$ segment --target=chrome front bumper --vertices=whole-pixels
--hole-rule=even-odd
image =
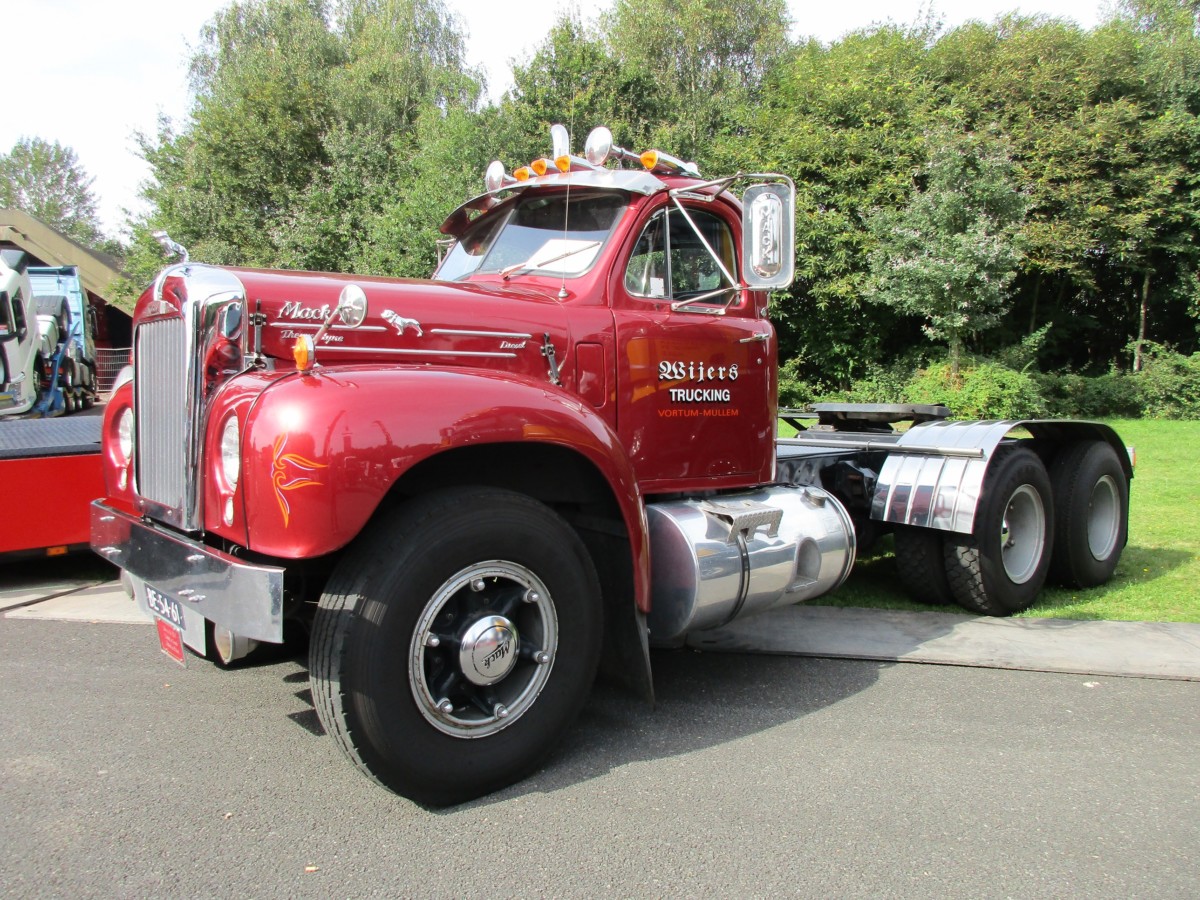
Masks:
[[[98,500],[91,504],[91,546],[96,553],[129,573],[135,579],[173,597],[190,613],[225,627],[235,634],[267,642],[282,643],[284,569],[277,567],[248,563],[165,528],[113,508]]]

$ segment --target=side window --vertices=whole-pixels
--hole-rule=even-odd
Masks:
[[[667,297],[668,276],[666,263],[667,257],[664,223],[666,218],[665,213],[660,211],[650,221],[636,245],[625,274],[625,288],[631,295],[658,299]]]
[[[27,325],[25,319],[25,314],[23,298],[21,290],[17,289],[15,293],[12,312],[13,322],[13,331],[19,335],[24,335],[26,331]]]
[[[625,288],[634,296],[656,299],[685,300],[711,292],[728,285],[717,262],[706,248],[704,242],[717,254],[730,273],[736,275],[736,258],[732,234],[723,220],[713,214],[700,210],[689,210],[695,229],[676,208],[657,213],[647,225],[634,250],[625,274]],[[713,297],[713,303],[723,302],[721,297]],[[697,228],[704,238],[703,243],[697,233]]]

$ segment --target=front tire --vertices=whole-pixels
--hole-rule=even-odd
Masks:
[[[422,497],[381,515],[339,562],[319,603],[310,649],[310,679],[316,708],[322,724],[363,772],[398,793],[431,806],[463,802],[519,780],[537,766],[578,713],[590,689],[598,663],[603,626],[599,582],[587,551],[571,527],[551,509],[527,496],[496,488],[448,490]]]
[[[945,543],[945,567],[955,601],[967,610],[985,615],[1006,616],[1026,609],[1035,602],[1044,584],[1049,566],[1054,514],[1049,477],[1040,459],[1030,449],[1001,448],[984,482],[973,533],[969,536],[949,535]]]

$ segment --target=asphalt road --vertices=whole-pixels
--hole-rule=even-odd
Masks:
[[[659,703],[653,710],[601,685],[551,762],[527,782],[472,804],[432,812],[388,793],[358,774],[319,731],[301,660],[285,659],[225,673],[195,658],[182,670],[162,656],[148,627],[0,619],[0,891],[9,896],[497,897],[794,896],[921,897],[1195,897],[1200,871],[1200,684],[905,664],[679,652],[654,655]]]

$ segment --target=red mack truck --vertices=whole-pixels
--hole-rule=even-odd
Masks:
[[[945,407],[823,406],[795,439],[777,439],[777,349],[766,297],[792,281],[794,184],[782,175],[739,175],[713,180],[665,153],[622,150],[603,127],[590,134],[583,157],[572,155],[564,128],[554,127],[554,153],[508,175],[499,161],[488,168],[485,193],[459,207],[440,228],[452,241],[431,281],[210,266],[184,261],[164,269],[136,304],[132,371],[113,394],[103,423],[107,497],[92,506],[92,547],[123,571],[138,602],[156,618],[162,647],[183,662],[186,647],[228,665],[298,622],[308,631],[311,691],[321,724],[360,770],[397,793],[433,805],[465,801],[518,780],[539,764],[585,702],[598,668],[652,698],[649,645],[679,646],[689,633],[834,591],[852,570],[858,542],[891,531],[901,578],[919,598],[993,615],[1012,614],[1033,604],[1045,581],[1094,586],[1111,577],[1126,541],[1131,462],[1118,436],[1107,425],[1074,421],[950,421]]]

